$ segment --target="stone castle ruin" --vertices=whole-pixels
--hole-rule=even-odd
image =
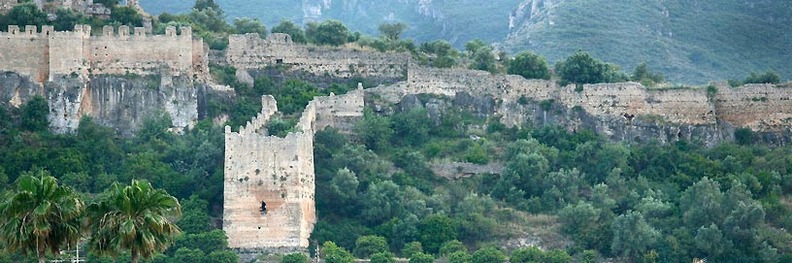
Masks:
[[[225,148],[224,199],[223,228],[227,235],[230,247],[246,251],[298,251],[308,247],[310,237],[316,218],[314,188],[313,138],[316,131],[329,127],[340,127],[344,130],[345,124],[363,116],[363,90],[361,88],[343,95],[337,96],[319,97],[309,103],[303,112],[296,127],[299,131],[290,133],[283,138],[268,135],[265,126],[271,116],[277,112],[277,103],[272,96],[262,96],[262,111],[244,126],[239,127],[239,132],[232,132],[230,127],[225,127]]]
[[[92,36],[90,25],[76,25],[74,31],[59,32],[50,26],[26,26],[22,28],[13,25],[8,27],[8,32],[0,32],[0,100],[17,108],[36,94],[47,98],[51,110],[49,117],[51,128],[59,133],[75,130],[81,117],[91,115],[98,123],[116,128],[121,134],[130,134],[137,128],[144,118],[158,111],[167,112],[173,120],[173,127],[180,128],[190,126],[198,120],[199,89],[195,86],[209,81],[207,48],[201,38],[193,39],[191,27],[182,27],[178,33],[175,27],[167,27],[164,35],[150,35],[142,28],[117,27],[105,26],[101,36]]]
[[[50,81],[60,75],[75,75],[82,76],[106,74],[127,75],[127,74],[152,75],[166,74],[172,76],[184,75],[193,78],[205,77],[208,73],[208,64],[207,49],[200,38],[193,39],[191,27],[182,27],[178,35],[175,27],[167,27],[164,35],[149,35],[143,27],[136,27],[132,32],[128,26],[119,26],[117,30],[111,26],[104,26],[102,36],[91,36],[91,27],[87,25],[76,25],[74,31],[56,32],[52,26],[42,26],[40,32],[38,27],[27,25],[23,30],[18,26],[10,25],[7,32],[0,32],[0,43],[3,47],[0,53],[0,71],[12,71],[30,76],[39,83]]]
[[[435,69],[413,65],[405,54],[368,52],[293,44],[287,34],[273,34],[265,40],[254,34],[232,36],[223,62],[238,68],[237,77],[242,81],[252,82],[249,72],[275,66],[315,75],[328,75],[338,78],[349,78],[354,76],[391,78],[399,81],[391,85],[383,85],[365,91],[397,104],[407,95],[428,93],[453,97],[463,94],[489,98],[495,102],[495,112],[508,127],[544,119],[546,124],[548,111],[561,112],[566,120],[556,119],[555,123],[571,129],[591,128],[613,139],[630,140],[632,136],[649,136],[664,141],[701,137],[708,142],[730,140],[735,127],[748,127],[756,131],[780,134],[775,142],[786,143],[792,135],[792,104],[788,102],[792,92],[792,87],[775,85],[749,85],[739,88],[718,86],[716,93],[705,89],[648,89],[637,83],[617,83],[584,85],[580,91],[573,86],[562,87],[551,81],[526,79],[512,75],[493,75],[487,72],[463,69]],[[262,113],[236,133],[226,127],[226,152],[224,229],[228,235],[230,247],[246,250],[305,250],[316,216],[314,208],[312,139],[314,132],[330,126],[350,131],[353,123],[362,116],[364,91],[360,90],[341,96],[318,97],[307,106],[298,125],[302,131],[282,138],[267,135],[264,125],[276,111],[275,102],[271,97],[264,97]],[[552,104],[552,110],[537,105]]]
[[[268,135],[265,125],[277,111],[276,101],[269,96],[262,97],[263,111],[235,133],[226,127],[223,228],[229,237],[229,246],[242,250],[257,251],[270,249],[299,250],[306,247],[316,219],[314,188],[313,140],[315,132],[330,126],[350,133],[353,123],[362,116],[365,94],[375,94],[382,99],[398,102],[407,95],[427,93],[453,97],[462,94],[491,100],[495,114],[508,127],[527,123],[560,125],[572,131],[584,128],[592,129],[614,140],[631,140],[635,138],[655,138],[665,142],[683,139],[700,139],[710,144],[733,139],[734,128],[746,127],[765,135],[764,140],[776,144],[787,144],[792,138],[792,89],[790,85],[749,85],[733,88],[722,85],[709,89],[649,89],[637,83],[616,83],[561,87],[552,81],[530,80],[511,75],[493,75],[487,72],[463,69],[436,69],[413,65],[408,54],[294,44],[288,35],[274,34],[263,40],[257,34],[231,35],[226,53],[212,53],[213,62],[235,67],[240,81],[250,83],[257,72],[273,68],[285,71],[331,78],[350,79],[357,77],[386,80],[392,84],[365,90],[359,89],[344,95],[315,98],[305,109],[297,126],[298,130],[282,138]],[[209,51],[200,39],[193,39],[191,28],[167,28],[164,35],[149,35],[144,28],[104,27],[102,36],[90,36],[91,27],[80,25],[70,32],[55,32],[52,27],[9,26],[9,31],[0,34],[0,102],[18,107],[34,94],[44,95],[50,106],[50,121],[53,129],[62,132],[73,131],[82,115],[91,115],[100,123],[129,134],[152,109],[162,110],[171,116],[175,127],[187,127],[196,121],[201,103],[205,103],[201,85],[211,82],[208,72]]]
[[[291,71],[307,73],[312,75],[346,79],[358,76],[392,82],[403,80],[406,76],[410,55],[406,53],[392,53],[374,52],[345,48],[305,45],[294,43],[288,34],[274,33],[263,39],[256,33],[240,35],[231,35],[224,59],[227,64],[237,68],[237,76],[242,82],[252,84],[253,80],[249,73],[250,71],[261,70],[272,67],[280,67]]]

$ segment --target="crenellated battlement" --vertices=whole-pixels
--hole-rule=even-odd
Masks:
[[[30,25],[22,27],[15,25],[10,25],[7,32],[0,32],[0,70],[13,71],[30,76],[41,84],[59,75],[121,74],[189,76],[201,81],[208,81],[208,65],[207,48],[201,39],[193,39],[191,27],[167,27],[165,34],[152,34],[142,27],[106,26],[102,28],[102,34],[98,36],[91,36],[91,27],[87,25],[76,25],[73,31],[55,31],[53,26],[44,26],[40,28]]]

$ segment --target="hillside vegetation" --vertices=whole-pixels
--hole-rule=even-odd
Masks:
[[[353,125],[352,135],[330,128],[316,133],[314,145],[317,223],[311,237],[312,253],[320,243],[325,262],[353,263],[353,258],[371,258],[373,262],[392,262],[395,256],[410,258],[410,262],[432,262],[436,257],[459,263],[551,262],[690,262],[697,258],[713,262],[792,262],[792,149],[790,145],[775,147],[753,144],[756,134],[748,128],[736,129],[734,142],[725,142],[709,148],[685,139],[663,145],[647,137],[644,143],[614,142],[589,130],[534,124],[508,128],[486,110],[460,106],[455,98],[426,94],[412,95],[396,105],[369,94],[363,117]],[[142,262],[239,262],[239,257],[230,248],[220,224],[223,208],[224,146],[222,126],[244,124],[261,109],[260,97],[267,93],[278,99],[280,112],[267,125],[268,132],[279,137],[292,130],[303,107],[316,96],[344,93],[367,79],[332,79],[325,83],[313,83],[299,75],[289,75],[286,68],[274,67],[269,75],[257,76],[252,86],[238,81],[233,66],[210,65],[213,79],[234,89],[235,97],[230,100],[207,99],[208,116],[181,134],[170,133],[171,118],[166,114],[149,115],[132,139],[117,136],[111,128],[99,126],[90,116],[83,116],[75,133],[57,135],[48,130],[49,103],[37,95],[18,108],[2,104],[0,112],[0,262],[21,262],[58,256],[44,250],[32,251],[38,244],[49,249],[75,244],[81,238],[93,240],[116,232],[133,233],[131,223],[104,229],[94,223],[92,229],[48,243],[32,243],[34,234],[52,233],[44,223],[36,222],[37,230],[18,231],[20,207],[32,208],[28,215],[57,217],[47,202],[14,202],[16,196],[25,197],[34,177],[60,187],[89,205],[90,215],[68,217],[77,223],[106,217],[116,223],[119,214],[99,213],[125,202],[121,185],[152,184],[144,188],[179,199],[181,216],[170,216],[181,230],[148,244]],[[278,31],[301,35],[309,45],[357,46],[380,50],[410,52],[418,63],[439,67],[464,67],[578,84],[633,80],[660,85],[665,79],[642,64],[629,75],[585,52],[576,52],[553,67],[534,53],[522,53],[514,60],[496,59],[492,47],[482,41],[467,41],[463,52],[442,41],[418,44],[398,39],[399,34],[379,38],[351,34],[339,22],[322,22],[303,28],[284,24]],[[224,49],[229,33],[268,32],[255,20],[231,25],[222,20],[223,11],[210,0],[199,0],[193,12],[176,15],[162,15],[153,20],[155,31],[169,25],[189,25],[215,49]],[[90,262],[134,262],[136,250],[117,245],[106,247],[100,240],[81,247]],[[440,171],[443,164],[499,167],[490,173],[470,174],[462,168]],[[739,83],[778,83],[780,77],[771,72],[751,74]],[[552,100],[538,102],[523,98],[519,104],[538,103],[546,113],[558,105]],[[126,16],[117,16],[109,21],[74,20],[98,25],[119,24]],[[281,262],[306,262],[305,257],[294,254],[283,257]],[[43,12],[30,21],[46,21]]]

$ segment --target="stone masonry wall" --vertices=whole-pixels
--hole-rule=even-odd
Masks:
[[[143,27],[135,28],[131,33],[129,27],[120,26],[117,33],[113,32],[114,28],[106,25],[103,29],[103,35],[91,38],[88,44],[88,60],[93,74],[123,74],[132,73],[142,75],[160,74],[166,70],[170,70],[171,74],[175,76],[186,73],[188,77],[192,75],[194,48],[191,27],[182,27],[178,36],[173,27],[166,29],[166,35],[147,35]],[[53,68],[53,74],[64,74],[69,72]],[[205,53],[201,49],[199,53]]]
[[[371,78],[404,79],[410,57],[407,53],[399,53],[369,52],[355,49],[304,45],[293,43],[289,35],[278,33],[272,34],[265,39],[261,39],[257,33],[229,36],[229,43],[226,53],[226,62],[242,71],[252,69],[263,69],[276,66],[285,67],[293,71],[301,71],[316,75],[343,78],[350,78],[356,76],[363,76]]]
[[[337,124],[332,121],[338,118],[348,118],[362,115],[363,103],[363,90],[359,89],[344,95],[316,98],[308,104],[296,126],[299,131],[289,133],[283,138],[267,135],[265,125],[277,110],[276,101],[269,95],[262,97],[262,112],[245,125],[239,128],[239,132],[232,132],[230,127],[226,126],[225,137],[225,159],[223,228],[229,239],[229,247],[250,251],[300,251],[308,247],[310,235],[316,222],[315,201],[313,139],[315,131]]]
[[[767,131],[774,132],[789,131],[792,124],[792,87],[789,83],[785,85],[751,84],[736,88],[726,87],[728,86],[719,87],[715,97],[715,109],[720,119],[735,126],[742,127],[748,127],[755,131]]]
[[[52,26],[43,27],[44,33],[37,33],[37,26],[26,26],[23,30],[18,26],[8,26],[8,32],[0,32],[0,70],[5,71],[14,71],[29,76],[33,79],[42,83],[47,80],[49,73],[49,34],[54,31]]]
[[[208,64],[207,50],[201,39],[193,39],[191,27],[182,27],[178,36],[175,27],[167,27],[165,35],[149,35],[143,27],[135,28],[132,32],[128,26],[119,26],[117,34],[112,26],[103,27],[103,36],[90,36],[91,26],[83,25],[76,25],[74,31],[57,32],[50,26],[43,26],[41,32],[34,26],[26,26],[24,31],[20,31],[18,26],[9,26],[9,32],[0,32],[0,70],[12,71],[27,75],[42,84],[58,75],[77,75],[81,76],[113,74],[118,75],[132,74],[143,75],[155,75],[164,74],[172,76],[184,76],[203,81],[208,80]]]
[[[493,75],[483,71],[460,69],[438,69],[410,66],[407,83],[400,83],[387,87],[381,87],[371,91],[397,99],[406,94],[427,93],[453,96],[458,92],[466,92],[470,94],[490,95],[500,101],[502,106],[515,102],[522,97],[534,101],[551,101],[563,104],[568,108],[579,107],[591,115],[601,118],[614,118],[621,117],[631,119],[637,116],[648,116],[672,124],[717,126],[721,120],[737,127],[749,127],[756,131],[770,131],[789,130],[792,125],[792,87],[777,85],[747,85],[737,88],[719,87],[713,98],[709,97],[705,89],[649,89],[637,83],[622,83],[590,84],[584,85],[582,91],[576,91],[574,86],[560,87],[554,82],[542,80],[527,80],[519,76],[509,75]],[[522,124],[523,116],[507,107],[501,107],[497,113],[502,116],[502,121],[509,126]]]

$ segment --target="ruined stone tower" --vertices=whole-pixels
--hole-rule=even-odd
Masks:
[[[226,126],[225,135],[225,157],[223,229],[228,237],[229,247],[252,252],[266,251],[275,252],[304,251],[309,246],[309,238],[316,222],[315,201],[314,193],[315,185],[313,142],[315,131],[331,126],[345,130],[347,126],[343,125],[363,116],[363,90],[360,88],[345,95],[337,96],[317,97],[307,105],[296,127],[297,132],[292,132],[283,138],[268,135],[265,126],[273,114],[277,112],[276,100],[271,96],[262,96],[262,111],[237,132],[232,132],[230,127]]]
[[[308,120],[303,131],[298,133],[291,133],[284,138],[267,135],[264,125],[277,110],[276,102],[272,96],[264,96],[262,100],[263,108],[261,113],[236,133],[227,126],[225,136],[226,143],[224,189],[224,211],[223,228],[229,238],[229,246],[233,248],[252,250],[280,248],[299,248],[308,246],[308,239],[316,219],[314,208],[314,181],[312,131],[313,120]]]

